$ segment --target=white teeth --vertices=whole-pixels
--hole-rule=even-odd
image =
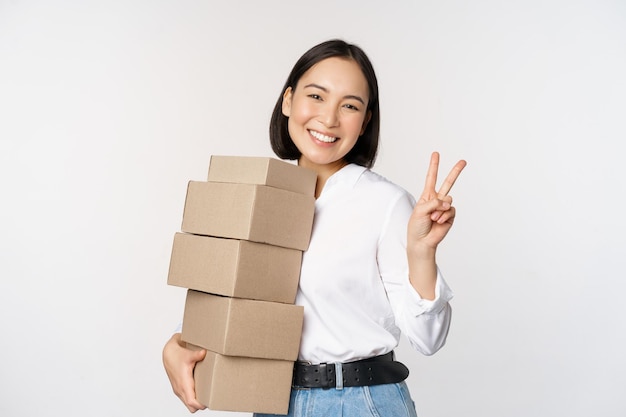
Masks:
[[[332,137],[324,135],[318,132],[311,130],[310,132],[312,136],[321,141],[327,143],[331,143],[336,141],[337,139],[336,137]]]

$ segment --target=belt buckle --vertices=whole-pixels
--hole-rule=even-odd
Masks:
[[[343,390],[343,370],[342,363],[321,363],[319,366],[320,376],[320,384],[322,388],[326,390],[332,388],[339,390]]]
[[[320,385],[321,388],[325,389],[329,389],[334,382],[334,378],[330,377],[329,379],[329,375],[328,375],[332,368],[328,367],[328,363],[320,363],[319,366],[319,373],[318,377]]]

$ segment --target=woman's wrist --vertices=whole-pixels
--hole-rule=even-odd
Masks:
[[[431,300],[435,298],[435,291],[437,274],[436,257],[436,249],[424,245],[416,244],[407,248],[407,253],[409,269],[409,278],[410,282],[413,287],[423,299]]]
[[[425,244],[420,243],[407,244],[407,255],[409,259],[409,263],[412,260],[428,262],[435,262],[436,256],[436,247],[431,247]]]

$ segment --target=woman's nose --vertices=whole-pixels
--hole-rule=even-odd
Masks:
[[[338,115],[338,109],[334,106],[329,105],[324,107],[320,116],[320,121],[327,127],[334,127],[338,125],[339,118]]]

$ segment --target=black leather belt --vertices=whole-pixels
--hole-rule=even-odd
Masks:
[[[302,362],[295,362],[292,386],[298,388],[337,388],[359,386],[367,386],[402,382],[409,376],[409,369],[400,362],[394,361],[393,351],[383,355],[358,361],[343,363],[325,363],[314,365]]]

